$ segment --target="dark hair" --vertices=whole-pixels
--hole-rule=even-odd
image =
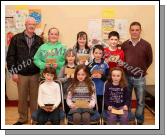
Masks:
[[[115,36],[119,39],[120,37],[118,32],[116,31],[111,31],[108,35],[108,39],[110,39],[110,37]]]
[[[84,36],[85,35],[86,36],[86,40],[85,49],[90,49],[88,45],[88,37],[86,32],[82,31],[80,31],[77,35],[77,41],[76,45],[77,53],[79,49],[79,45],[78,40],[79,38]]]
[[[103,46],[99,44],[100,45],[95,45],[93,48],[93,54],[96,48],[97,49],[98,49],[102,51],[103,53],[104,51],[104,50]]]
[[[77,74],[80,70],[84,69],[82,70],[86,73],[86,77],[84,81],[85,82],[87,86],[89,91],[89,95],[92,95],[94,92],[92,85],[93,85],[91,80],[87,69],[85,65],[81,64],[83,65],[78,65],[75,70],[74,77],[73,81],[68,90],[69,92],[70,90],[73,96],[75,90],[74,89],[78,86],[79,82],[77,78]]]
[[[123,88],[127,86],[127,83],[123,69],[119,67],[115,67],[110,69],[110,73],[108,79],[108,81],[106,82],[110,83],[114,82],[112,80],[112,72],[115,70],[117,70],[121,72],[122,73],[121,78],[119,85],[119,86]]]
[[[75,56],[74,64],[77,65],[77,55],[75,51],[72,49],[70,48],[66,51],[65,56],[65,65],[67,65],[68,61],[67,62],[67,57],[70,53],[71,54]]]
[[[130,24],[130,28],[135,25],[139,26],[141,30],[141,24],[139,22],[135,21]]]
[[[42,74],[46,73],[45,74],[47,73],[55,75],[54,76],[53,80],[56,80],[57,79],[56,70],[52,67],[47,67],[44,69]]]
[[[49,34],[50,33],[52,29],[56,29],[58,33],[59,36],[59,30],[57,28],[53,27],[49,29],[48,32],[48,36]]]

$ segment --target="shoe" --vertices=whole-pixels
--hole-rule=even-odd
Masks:
[[[24,123],[17,121],[19,122],[17,122],[12,125],[23,125]]]
[[[142,122],[138,120],[137,123],[137,125],[143,125],[143,122]]]
[[[137,125],[143,125],[143,123],[139,122],[137,122]]]
[[[136,121],[135,120],[131,120],[127,123],[130,125],[136,125]]]

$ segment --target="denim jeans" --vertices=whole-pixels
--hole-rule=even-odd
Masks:
[[[128,76],[126,75],[128,83],[128,91],[130,95],[131,101],[132,99],[132,95],[133,87],[135,92],[137,104],[136,109],[135,116],[131,111],[131,104],[130,102],[129,111],[129,120],[134,120],[136,116],[137,122],[142,123],[144,122],[144,115],[145,99],[145,90],[146,82],[145,77],[136,78],[132,76]]]

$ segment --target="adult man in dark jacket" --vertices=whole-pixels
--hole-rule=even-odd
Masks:
[[[12,80],[17,83],[18,91],[18,106],[19,118],[17,122],[13,125],[21,125],[27,122],[28,122],[28,99],[29,97],[30,111],[31,113],[37,109],[37,98],[38,94],[39,78],[39,69],[35,66],[33,62],[33,58],[35,54],[39,47],[43,44],[43,39],[38,36],[34,33],[36,25],[36,22],[34,18],[30,17],[28,17],[25,22],[25,25],[26,29],[21,33],[16,34],[11,40],[7,54],[7,59],[6,57],[7,62],[7,66],[9,71],[12,75]]]

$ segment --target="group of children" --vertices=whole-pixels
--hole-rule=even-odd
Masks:
[[[56,28],[51,28],[49,32],[50,43],[43,44],[39,49],[36,54],[34,58],[34,62],[41,70],[42,74],[45,79],[44,83],[39,85],[38,102],[39,107],[37,111],[38,111],[37,122],[40,124],[45,124],[49,118],[52,124],[59,124],[60,122],[59,107],[61,103],[61,90],[58,84],[54,82],[55,79],[60,80],[63,86],[63,91],[65,110],[67,114],[72,116],[73,122],[75,124],[90,124],[90,118],[94,113],[96,104],[98,107],[98,112],[101,114],[105,112],[106,120],[106,124],[116,124],[119,120],[120,124],[128,124],[128,108],[130,101],[130,97],[128,94],[126,86],[127,86],[123,70],[121,65],[118,60],[124,61],[124,52],[117,47],[119,42],[119,33],[115,31],[110,32],[108,36],[109,42],[109,47],[104,48],[102,45],[96,45],[91,49],[88,45],[88,38],[86,33],[82,31],[78,33],[77,38],[77,42],[73,49],[68,49],[66,52],[64,47],[58,42],[55,44],[51,44],[55,42],[57,33],[59,33]],[[48,58],[54,58],[56,59],[55,63],[50,64],[46,62]],[[80,101],[80,105],[83,101],[87,102],[84,107],[77,104],[78,100]],[[89,55],[92,54],[93,58]]]

